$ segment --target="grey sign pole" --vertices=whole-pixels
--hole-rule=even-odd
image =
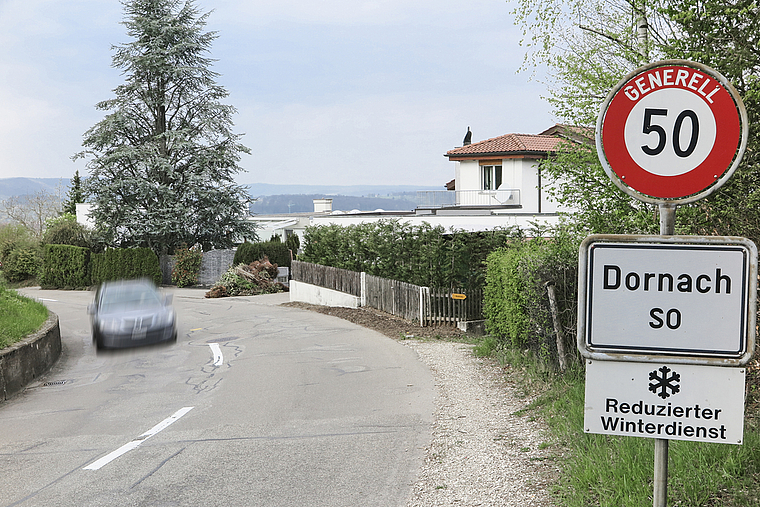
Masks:
[[[653,507],[666,507],[667,503],[668,469],[669,439],[655,439],[654,463]],[[660,223],[660,236],[669,236],[674,235],[675,229],[675,220],[676,206],[669,203],[659,203]]]

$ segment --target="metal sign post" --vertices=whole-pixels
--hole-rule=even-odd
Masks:
[[[669,439],[655,438],[653,482],[653,507],[666,507],[667,503],[668,469],[669,447]],[[677,206],[664,203],[659,203],[660,221],[660,236],[671,236],[675,234],[675,217]]]
[[[713,193],[728,180],[738,167],[746,147],[748,135],[746,108],[737,92],[720,73],[702,64],[681,60],[667,60],[643,66],[626,76],[610,93],[601,108],[596,129],[597,153],[606,173],[623,192],[641,201],[658,205],[660,214],[660,238],[664,244],[674,235],[676,206],[696,201]],[[670,344],[658,346],[659,337],[690,336],[700,343],[709,332],[682,321],[682,314],[678,308],[653,305],[644,324],[658,330],[666,327],[669,333],[653,334],[638,321],[625,324],[644,332],[628,332],[645,343],[619,343],[620,338],[606,328],[593,328],[591,294],[616,302],[620,301],[620,293],[612,293],[621,283],[630,293],[650,291],[643,300],[674,301],[673,297],[708,292],[706,283],[725,282],[723,264],[728,261],[720,259],[710,274],[699,272],[696,290],[691,275],[682,271],[671,274],[648,266],[646,271],[623,271],[623,267],[611,261],[602,267],[603,291],[588,287],[579,299],[578,322],[578,344],[581,354],[588,359],[642,362],[675,359],[685,364],[691,362],[689,346],[674,350]],[[655,435],[654,507],[665,507],[667,502],[668,438],[659,438],[660,430],[682,431],[683,421],[663,423],[636,421],[605,415],[606,429],[620,425],[637,429],[640,436]],[[723,366],[741,364],[748,360],[754,349],[756,293],[746,295],[741,311],[748,314],[738,325],[743,335],[738,337],[742,349],[733,354],[723,350],[711,350],[713,343],[694,353],[694,365],[724,360]],[[750,269],[733,278],[746,280],[744,287],[756,291],[757,251],[753,243],[744,257],[753,256]],[[593,274],[587,240],[582,247],[579,272]],[[621,412],[627,414],[645,401],[619,404]],[[617,398],[607,397],[606,411],[618,411]],[[683,282],[675,291],[665,284],[674,277]],[[622,296],[625,301],[640,302],[638,294]],[[696,299],[682,296],[678,301],[690,306]],[[656,278],[664,280],[663,285],[651,285]],[[738,306],[735,298],[726,304]],[[729,286],[724,286],[723,295],[727,295]],[[650,378],[659,378],[656,369]],[[681,291],[681,295],[662,294]],[[663,371],[673,371],[664,364]],[[696,243],[705,238],[694,237]]]

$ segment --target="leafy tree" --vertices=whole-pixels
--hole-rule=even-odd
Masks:
[[[595,127],[600,106],[610,90],[627,74],[650,59],[664,58],[673,32],[669,19],[661,13],[656,4],[642,1],[568,0],[520,0],[513,13],[523,29],[523,44],[527,47],[524,68],[547,68],[546,84],[549,94],[547,98],[561,122],[591,128]],[[578,211],[572,219],[581,229],[591,233],[651,233],[657,231],[656,207],[641,202],[620,191],[605,173],[599,161],[593,144],[566,143],[561,151],[542,164],[542,171],[549,179],[570,184],[553,185],[549,191],[557,201]]]
[[[668,1],[544,0],[520,0],[514,14],[522,25],[528,49],[524,66],[545,65],[548,69],[548,99],[561,121],[591,127],[595,125],[600,106],[610,89],[629,72],[644,63],[667,58],[680,58],[703,62],[724,74],[739,90],[747,106],[751,124],[749,149],[740,168],[727,185],[707,199],[679,208],[675,232],[694,234],[739,234],[760,240],[760,219],[755,211],[760,203],[760,175],[757,170],[757,125],[760,90],[757,79],[760,55],[757,36],[759,23],[757,2],[743,0],[672,0]],[[578,210],[575,222],[589,232],[634,233],[656,233],[658,229],[657,209],[627,196],[612,183],[601,167],[592,146],[568,145],[568,149],[543,164],[544,172],[549,178],[570,183],[556,186],[554,197],[564,204]]]
[[[32,234],[35,238],[39,239],[45,230],[46,221],[60,214],[60,196],[41,190],[36,193],[10,197],[0,203],[0,216],[4,215],[9,218],[12,223],[19,224]]]
[[[234,107],[220,103],[229,93],[214,81],[218,74],[211,70],[212,59],[207,55],[217,33],[203,31],[209,14],[200,14],[192,0],[129,0],[124,2],[125,26],[133,41],[114,47],[113,66],[123,70],[126,82],[114,89],[115,97],[97,104],[98,110],[109,111],[105,118],[86,132],[83,141],[84,150],[74,157],[88,158],[89,176],[83,185],[93,204],[91,215],[112,246],[147,246],[158,253],[169,253],[182,244],[201,244],[204,249],[230,247],[242,237],[256,237],[246,212],[250,199],[244,189],[234,183],[233,176],[238,172],[241,153],[250,153],[239,141],[241,136],[232,132]]]
[[[747,110],[749,127],[748,145],[740,166],[726,185],[718,192],[694,205],[699,211],[699,219],[694,228],[695,232],[702,234],[741,235],[760,242],[760,181],[760,141],[758,128],[760,117],[760,8],[756,1],[740,0],[672,0],[662,9],[679,29],[679,37],[673,41],[672,56],[687,58],[699,61],[720,71],[735,87],[742,97]]]

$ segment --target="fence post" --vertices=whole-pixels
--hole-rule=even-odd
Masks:
[[[558,313],[559,311],[555,291],[555,282],[550,280],[544,284],[547,290],[549,299],[553,325],[555,330],[557,351],[560,370],[564,372],[566,369],[565,339]]]
[[[420,326],[424,326],[425,325],[423,315],[424,309],[423,300],[423,293],[424,289],[423,287],[419,287],[419,310]]]
[[[361,271],[360,276],[360,304],[362,307],[366,307],[367,301],[367,292],[366,273]]]

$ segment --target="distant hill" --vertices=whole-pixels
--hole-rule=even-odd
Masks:
[[[382,209],[386,211],[410,211],[416,208],[416,194],[411,192],[399,193],[393,197],[364,197],[345,195],[329,195],[333,202],[333,210],[349,211],[356,209],[363,211],[373,211],[377,209]],[[324,198],[327,194],[284,194],[258,197],[251,207],[251,212],[256,215],[310,212],[314,211],[313,200]]]
[[[444,186],[387,185],[355,185],[351,186],[331,185],[311,185],[251,183],[241,185],[247,187],[252,197],[283,195],[311,195],[320,194],[318,198],[337,196],[376,197],[391,197],[403,194],[413,194],[418,190],[445,190]]]
[[[355,209],[366,211],[381,209],[390,211],[411,210],[416,207],[416,190],[444,190],[444,187],[423,187],[408,185],[355,185],[351,186],[331,185],[306,185],[250,183],[241,186],[247,188],[251,197],[259,199],[252,206],[252,212],[259,214],[269,214],[313,211],[313,199],[328,197],[333,199],[333,209],[347,211]],[[0,178],[0,200],[15,196],[27,195],[42,191],[52,194],[60,194],[64,199],[70,184],[70,178]]]
[[[15,178],[0,178],[0,200],[13,196],[32,194],[42,191],[52,194],[58,194],[60,192],[64,198],[70,184],[70,178],[33,178],[17,177]]]

